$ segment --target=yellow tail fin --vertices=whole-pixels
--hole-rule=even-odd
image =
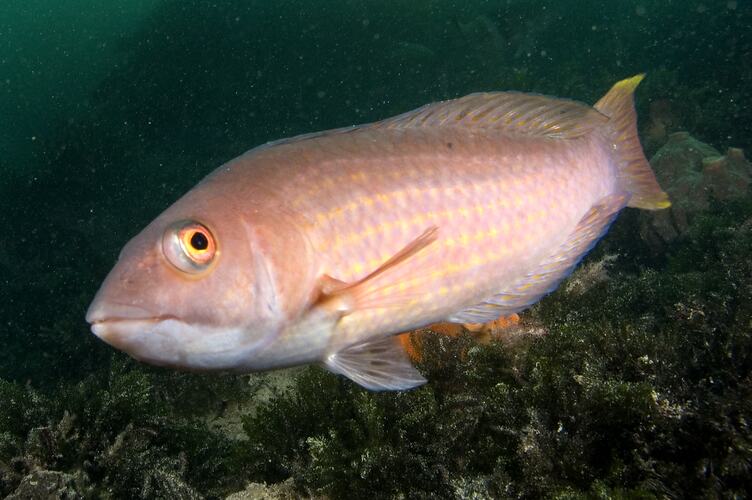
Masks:
[[[652,210],[667,208],[671,205],[667,195],[658,184],[650,165],[644,155],[637,133],[637,119],[633,99],[634,91],[645,75],[641,74],[616,83],[605,96],[598,101],[594,107],[609,118],[609,127],[615,151],[615,157],[618,165],[620,177],[625,190],[632,195],[627,206]]]

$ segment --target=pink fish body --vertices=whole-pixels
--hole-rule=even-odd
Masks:
[[[644,158],[637,136],[632,94],[642,75],[619,82],[593,107],[571,101],[511,92],[478,94],[431,105],[378,123],[291,138],[256,148],[220,167],[150,224],[125,247],[86,315],[94,334],[144,362],[193,369],[261,370],[316,362],[371,389],[406,389],[425,382],[393,335],[439,321],[483,323],[524,309],[555,288],[597,241],[624,206],[658,210],[670,205]]]

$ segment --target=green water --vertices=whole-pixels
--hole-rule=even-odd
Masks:
[[[80,119],[85,110],[90,94],[108,73],[122,61],[121,49],[127,38],[160,2],[152,0],[121,2],[114,8],[100,1],[77,1],[75,7],[45,0],[7,0],[0,5],[0,49],[3,55],[0,65],[2,77],[0,95],[0,113],[4,118],[0,137],[3,160],[16,168],[22,168],[29,163],[31,154],[41,152],[42,148],[37,142],[54,135],[63,124]]]
[[[261,143],[286,136],[377,120],[432,102],[490,89],[531,91],[594,102],[617,80],[645,71],[648,76],[636,94],[641,136],[649,158],[677,131],[684,131],[724,153],[729,146],[752,150],[752,6],[747,1],[379,1],[185,1],[69,2],[5,0],[0,8],[0,366],[0,496],[14,492],[33,469],[59,471],[72,477],[69,489],[89,498],[219,498],[252,482],[280,482],[292,477],[297,494],[349,496],[399,497],[536,496],[743,496],[750,486],[752,393],[749,302],[752,284],[748,259],[750,196],[715,201],[691,219],[687,233],[657,248],[641,236],[641,214],[625,213],[590,259],[618,253],[611,280],[579,298],[557,293],[528,314],[550,332],[520,348],[478,347],[463,365],[460,344],[425,365],[431,384],[406,395],[370,395],[314,368],[304,372],[288,396],[273,398],[256,413],[248,409],[257,398],[255,377],[181,375],[131,362],[90,335],[84,311],[125,241],[217,165]],[[212,425],[231,413],[245,424],[234,434]]]

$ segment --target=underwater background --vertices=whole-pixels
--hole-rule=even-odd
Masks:
[[[78,1],[4,0],[0,5],[0,415],[0,496],[11,498],[383,498],[746,498],[752,487],[752,168],[743,154],[752,150],[752,4],[739,0],[549,1],[183,0]],[[594,102],[616,81],[644,71],[648,76],[636,93],[641,137],[647,155],[674,204],[668,213],[649,214],[627,209],[567,283],[522,316],[519,324],[482,343],[467,332],[453,337],[426,330],[411,336],[429,384],[408,393],[371,393],[316,367],[246,376],[184,373],[142,366],[90,334],[84,311],[126,241],[216,166],[263,142],[297,134],[377,120],[432,102],[486,90],[522,90]]]

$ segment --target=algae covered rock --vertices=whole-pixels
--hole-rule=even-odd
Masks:
[[[74,479],[72,475],[56,471],[42,470],[37,470],[24,477],[15,492],[6,497],[6,500],[76,500],[84,498],[76,490],[74,483]]]
[[[177,498],[181,499],[218,498],[239,489],[245,481],[239,474],[240,466],[233,458],[235,443],[207,425],[209,405],[197,403],[204,398],[224,397],[237,389],[234,378],[207,378],[143,370],[129,362],[115,361],[108,372],[101,372],[75,384],[60,386],[54,394],[41,393],[26,385],[0,380],[0,497],[16,493],[18,498]],[[52,496],[33,496],[38,491],[53,491]],[[44,483],[37,476],[40,471],[51,473],[43,476]],[[63,493],[55,493],[58,482]]]
[[[655,250],[660,250],[668,243],[687,231],[695,215],[708,209],[715,202],[739,199],[747,194],[752,174],[752,166],[746,159],[742,150],[737,148],[729,148],[724,156],[713,147],[694,138],[686,132],[677,132],[670,135],[668,141],[653,157],[650,162],[660,184],[669,195],[672,205],[670,209],[641,215],[642,219],[641,232],[642,237]]]
[[[746,195],[750,183],[750,178],[752,174],[752,166],[747,160],[742,149],[736,148],[728,148],[726,154],[713,157],[707,157],[703,159],[703,174],[707,188],[715,199],[725,201],[734,199]]]
[[[301,497],[294,487],[292,479],[289,479],[280,483],[273,484],[257,483],[249,483],[244,490],[232,494],[226,497],[225,500],[295,500]]]

